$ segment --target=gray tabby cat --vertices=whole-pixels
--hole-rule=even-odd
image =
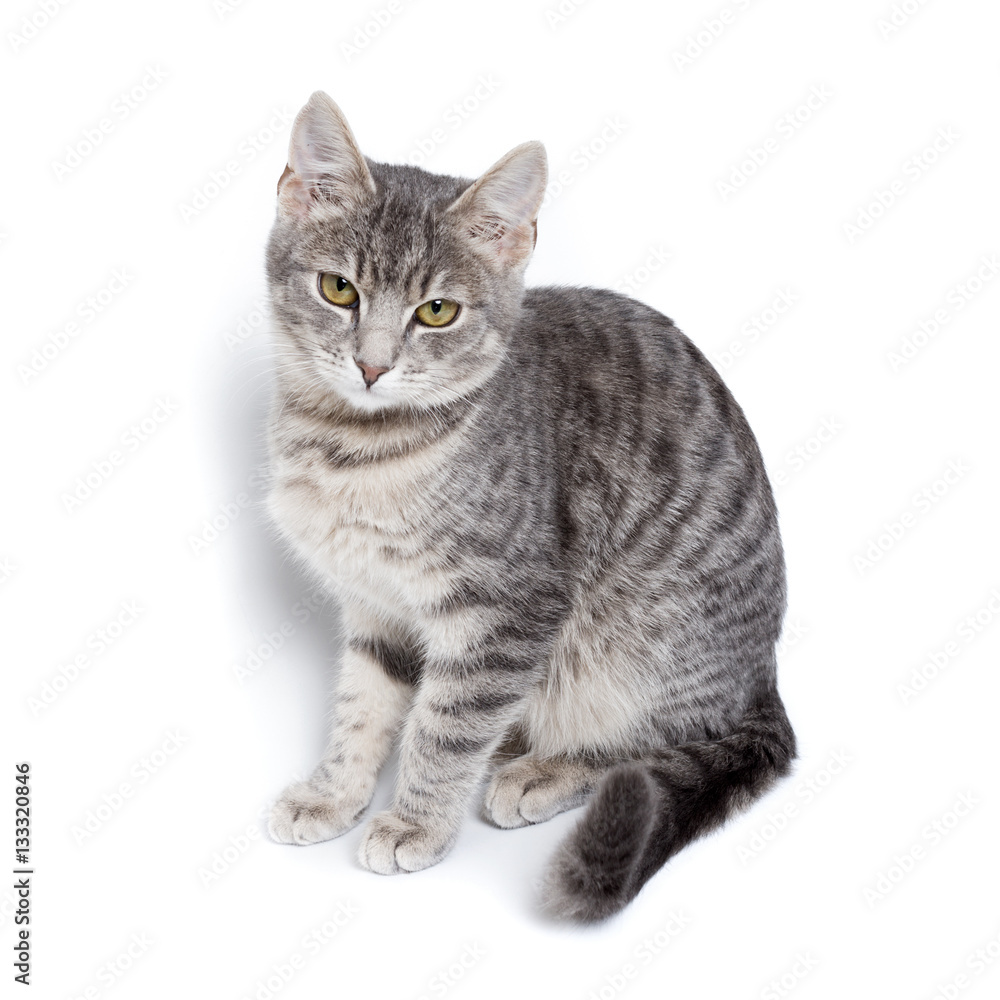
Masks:
[[[309,779],[289,786],[272,810],[270,834],[281,843],[309,844],[337,837],[357,824],[373,796],[377,775],[398,736],[401,758],[393,805],[370,819],[359,847],[362,866],[381,874],[416,871],[439,862],[453,845],[470,800],[486,777],[484,816],[503,829],[536,823],[589,803],[547,872],[545,903],[551,913],[590,922],[619,911],[673,854],[750,802],[790,769],[795,740],[776,688],[775,650],[785,607],[784,565],[773,498],[756,442],[740,409],[703,355],[661,314],[624,296],[600,289],[523,288],[547,178],[544,148],[535,141],[514,148],[475,182],[367,160],[335,103],[316,92],[295,121],[266,260],[280,353],[271,434],[273,481],[270,508],[281,530],[339,600],[346,635],[328,751]]]

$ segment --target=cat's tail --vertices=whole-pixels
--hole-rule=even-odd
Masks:
[[[681,744],[637,761],[617,765],[603,778],[577,827],[561,845],[549,866],[543,892],[544,908],[554,916],[588,922],[603,920],[622,909],[671,857],[696,838],[721,825],[733,812],[745,807],[790,770],[795,754],[795,738],[778,693],[772,691],[748,710],[734,732],[718,740]]]

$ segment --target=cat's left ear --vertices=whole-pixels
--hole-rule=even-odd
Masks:
[[[536,224],[547,182],[547,160],[544,147],[540,142],[530,141],[515,147],[461,194],[446,211],[457,219],[475,247],[498,263],[510,266],[525,264],[533,249],[536,238]]]
[[[336,103],[323,91],[316,91],[299,113],[293,123],[288,155],[288,164],[278,183],[278,212],[302,216],[308,215],[317,205],[338,206],[346,211],[376,192],[375,184],[348,123]]]

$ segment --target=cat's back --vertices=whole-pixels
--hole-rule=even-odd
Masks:
[[[518,334],[516,350],[538,397],[551,400],[549,408],[556,432],[586,438],[597,434],[595,445],[613,440],[631,453],[653,457],[647,449],[668,448],[703,452],[706,459],[749,461],[760,458],[742,411],[709,361],[671,319],[646,304],[611,290],[555,286],[529,289],[524,300],[525,329]]]
[[[528,290],[524,300],[524,324],[514,348],[529,402],[559,483],[559,502],[571,541],[586,542],[593,552],[597,528],[618,525],[605,539],[615,550],[640,527],[646,545],[682,524],[696,533],[717,531],[755,537],[774,533],[774,504],[759,450],[741,409],[709,361],[666,315],[623,294],[596,288],[542,287]]]
[[[526,290],[524,300],[524,316],[538,336],[543,335],[557,356],[582,347],[591,348],[586,356],[597,362],[606,357],[622,358],[648,347],[669,353],[678,341],[687,341],[669,318],[652,307],[627,295],[609,289],[559,285],[535,287]],[[656,363],[656,354],[643,353],[645,359]]]

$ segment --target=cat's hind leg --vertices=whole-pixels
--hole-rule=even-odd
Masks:
[[[606,772],[615,762],[576,756],[536,757],[529,754],[499,766],[490,782],[483,801],[483,816],[498,827],[511,829],[545,821],[562,812],[584,804]]]

